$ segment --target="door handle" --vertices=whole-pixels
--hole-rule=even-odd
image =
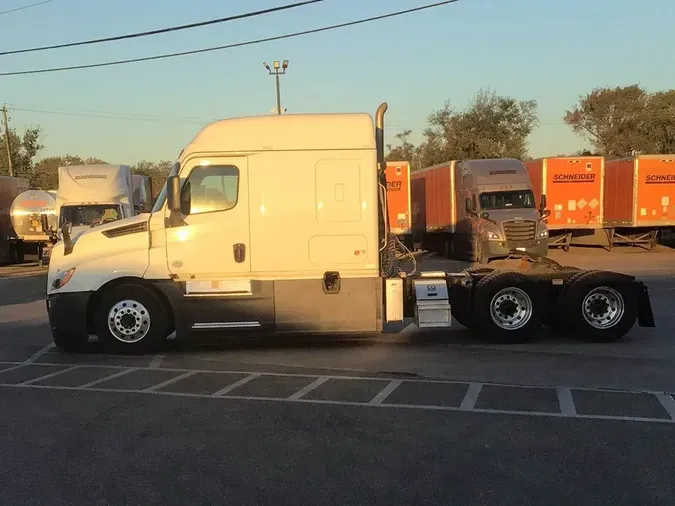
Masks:
[[[237,243],[233,245],[233,251],[234,259],[236,263],[241,263],[245,261],[246,253],[246,249],[245,244],[241,243]]]

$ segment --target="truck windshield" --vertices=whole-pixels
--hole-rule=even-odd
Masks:
[[[61,207],[60,218],[61,225],[66,222],[70,222],[74,226],[88,226],[95,222],[98,222],[107,219],[112,219],[116,220],[122,218],[119,206],[111,204],[103,204],[101,205],[74,205]]]
[[[480,209],[485,210],[535,208],[535,199],[532,190],[513,190],[511,191],[505,191],[485,192],[480,194]]]
[[[152,209],[152,213],[160,211],[163,207],[167,197],[167,183],[165,182],[159,195]],[[180,163],[176,162],[167,176],[167,178],[178,174],[180,167]]]

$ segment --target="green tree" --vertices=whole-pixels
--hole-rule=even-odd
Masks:
[[[657,92],[649,96],[648,107],[645,121],[646,145],[647,151],[658,154],[664,154],[675,153],[675,88],[667,91]]]
[[[629,156],[633,151],[646,152],[653,150],[654,142],[650,137],[656,131],[654,111],[662,107],[667,108],[667,97],[652,97],[640,86],[636,84],[627,86],[596,88],[586,95],[579,96],[579,103],[565,113],[564,120],[574,132],[589,141],[595,151],[609,157]]]
[[[420,148],[420,156],[423,166],[429,165],[455,159],[513,158],[522,159],[527,158],[527,139],[538,123],[537,114],[537,102],[533,100],[520,101],[512,97],[498,95],[492,90],[479,90],[466,109],[458,111],[452,108],[450,102],[446,102],[443,108],[431,113],[428,118],[430,126],[424,133],[425,141]]]
[[[39,151],[44,147],[40,141],[42,131],[40,127],[25,129],[24,135],[19,135],[15,129],[9,128],[9,134],[10,150],[12,155],[13,169],[14,176],[23,177],[30,179],[33,171],[33,160]],[[4,130],[0,137],[0,175],[8,175],[8,168],[9,166],[5,139],[7,134]]]
[[[392,161],[405,161],[410,162],[414,169],[416,166],[416,149],[414,145],[408,141],[411,134],[411,130],[404,130],[404,131],[395,135],[395,139],[399,141],[399,145],[394,147],[390,144],[387,145],[388,153],[385,160]]]

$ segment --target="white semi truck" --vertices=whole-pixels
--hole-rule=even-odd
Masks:
[[[304,114],[227,119],[206,125],[183,150],[151,212],[89,229],[74,239],[64,223],[63,240],[55,245],[47,279],[47,306],[54,341],[59,348],[76,352],[94,333],[109,351],[139,353],[159,349],[174,330],[178,339],[203,333],[334,334],[365,334],[382,332],[384,324],[413,317],[419,327],[449,327],[453,318],[493,342],[520,342],[536,337],[542,324],[554,325],[574,334],[604,341],[620,339],[638,321],[641,326],[655,326],[647,287],[633,277],[616,273],[565,268],[549,260],[514,251],[514,259],[497,270],[488,267],[456,273],[428,272],[406,276],[395,262],[396,241],[388,231],[384,150],[384,103],[378,108],[375,123],[369,114]]]
[[[57,208],[60,227],[67,222],[72,226],[72,237],[76,236],[96,225],[134,216],[136,212],[134,206],[132,173],[128,165],[93,164],[91,165],[76,165],[59,167],[58,172]]]

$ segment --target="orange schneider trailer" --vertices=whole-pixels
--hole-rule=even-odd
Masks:
[[[410,184],[410,176],[411,172],[410,163],[406,161],[387,161],[385,172],[387,184],[387,196],[388,218],[391,233],[397,235],[406,246],[411,247],[411,207]]]
[[[525,162],[532,184],[538,208],[540,204],[540,196],[544,193],[547,197],[547,206],[551,213],[547,220],[549,232],[549,246],[560,247],[567,251],[574,238],[595,235],[596,231],[603,228],[603,202],[604,198],[603,183],[605,168],[604,156],[583,156],[581,157],[547,157]]]
[[[606,161],[606,175],[604,185],[606,197],[604,209],[604,224],[609,236],[609,246],[616,244],[647,245],[650,249],[655,247],[659,230],[675,227],[675,155],[640,155],[635,157]]]

